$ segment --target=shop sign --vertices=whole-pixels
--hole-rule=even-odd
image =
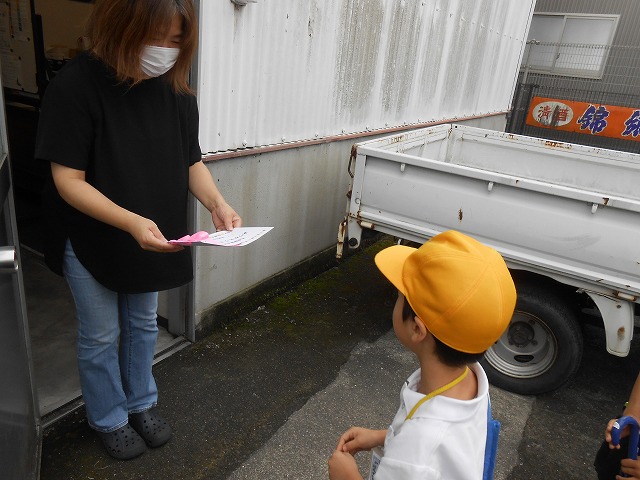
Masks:
[[[539,97],[533,97],[526,121],[527,125],[553,129],[621,139],[640,141],[640,108],[631,108],[594,103],[580,102]]]

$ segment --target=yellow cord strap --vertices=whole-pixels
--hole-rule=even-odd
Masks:
[[[462,374],[451,382],[431,392],[424,397],[418,402],[416,404],[410,412],[405,419],[405,421],[410,419],[421,405],[425,402],[434,397],[450,389],[462,381],[467,375],[469,371],[469,367],[467,366]]]

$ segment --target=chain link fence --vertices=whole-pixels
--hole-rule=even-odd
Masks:
[[[527,43],[514,97],[512,110],[507,125],[508,132],[572,143],[636,153],[640,153],[640,47],[622,46],[544,43],[533,40]]]

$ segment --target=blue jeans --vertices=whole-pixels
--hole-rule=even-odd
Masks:
[[[89,425],[96,430],[109,433],[128,423],[128,415],[148,410],[157,403],[157,387],[152,374],[152,366],[157,334],[157,310],[158,296],[157,292],[137,294],[119,294],[106,288],[96,281],[75,256],[71,243],[67,241],[63,264],[64,274],[75,301],[78,326],[77,355],[81,386]]]

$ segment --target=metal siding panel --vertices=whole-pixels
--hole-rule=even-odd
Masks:
[[[452,119],[508,110],[534,1],[480,0],[475,2],[442,0],[340,0],[333,2],[314,0],[260,0],[256,3],[239,8],[228,1],[201,1],[201,47],[198,60],[197,88],[201,115],[200,141],[204,153],[290,142],[436,120]]]

